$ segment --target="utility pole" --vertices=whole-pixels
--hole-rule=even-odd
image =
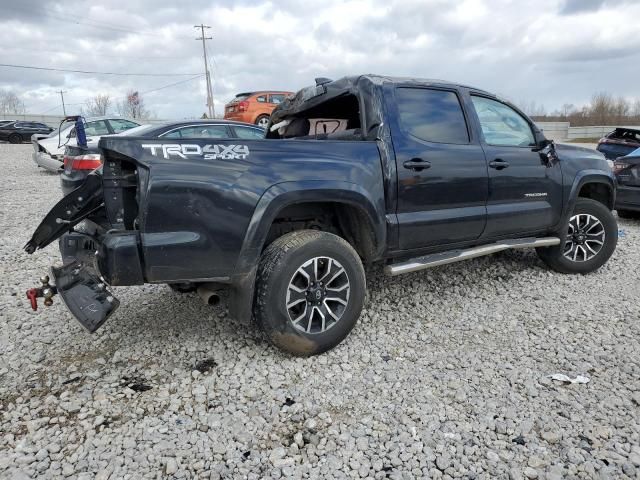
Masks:
[[[205,41],[213,38],[211,37],[205,37],[204,30],[212,27],[202,24],[194,26],[194,28],[201,30],[201,37],[195,39],[198,40],[202,40],[203,54],[205,70],[206,81],[207,97],[207,103],[209,115],[209,118],[214,118],[215,113],[213,101],[213,96],[209,71],[208,66]]]
[[[63,93],[65,93],[65,92],[61,90],[57,93],[60,93],[62,102],[63,109],[63,113],[66,118],[66,110],[65,106]]]

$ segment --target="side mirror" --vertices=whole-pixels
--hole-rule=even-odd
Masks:
[[[551,167],[560,161],[555,148],[555,143],[551,140],[546,140],[540,143],[540,145],[544,144],[545,145],[538,149],[537,150],[541,158],[541,163],[547,167]]]

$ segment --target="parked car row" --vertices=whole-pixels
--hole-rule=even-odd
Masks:
[[[40,122],[18,121],[12,120],[10,121],[4,121],[0,123],[0,140],[16,144],[28,141],[34,134],[41,135],[48,135],[54,130],[46,124]]]

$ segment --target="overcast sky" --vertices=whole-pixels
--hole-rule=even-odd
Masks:
[[[587,104],[593,92],[606,91],[631,98],[640,98],[640,36],[637,28],[640,11],[639,0],[372,0],[303,2],[296,0],[259,1],[233,0],[95,0],[89,1],[3,0],[0,18],[0,63],[118,73],[199,74],[203,71],[202,48],[193,25],[203,23],[210,25],[208,46],[213,65],[214,95],[217,112],[238,92],[262,89],[295,90],[312,83],[316,76],[335,78],[348,74],[371,73],[444,79],[477,86],[521,103],[535,101],[551,111],[566,103]],[[130,89],[145,92],[191,78],[187,76],[116,76],[51,72],[0,67],[0,89],[12,89],[22,97],[28,112],[62,114],[58,90],[64,90],[66,103],[79,104],[98,92],[120,98]],[[160,118],[182,118],[201,115],[206,109],[203,77],[143,95],[147,106]],[[67,114],[79,109],[81,105],[69,105]]]

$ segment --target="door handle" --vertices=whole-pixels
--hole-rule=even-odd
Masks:
[[[488,163],[490,164],[488,166],[497,170],[501,170],[506,168],[509,167],[509,163],[501,159],[498,158]]]
[[[404,162],[402,167],[412,170],[417,171],[421,171],[424,169],[430,168],[431,164],[430,162],[419,158],[414,158]]]

